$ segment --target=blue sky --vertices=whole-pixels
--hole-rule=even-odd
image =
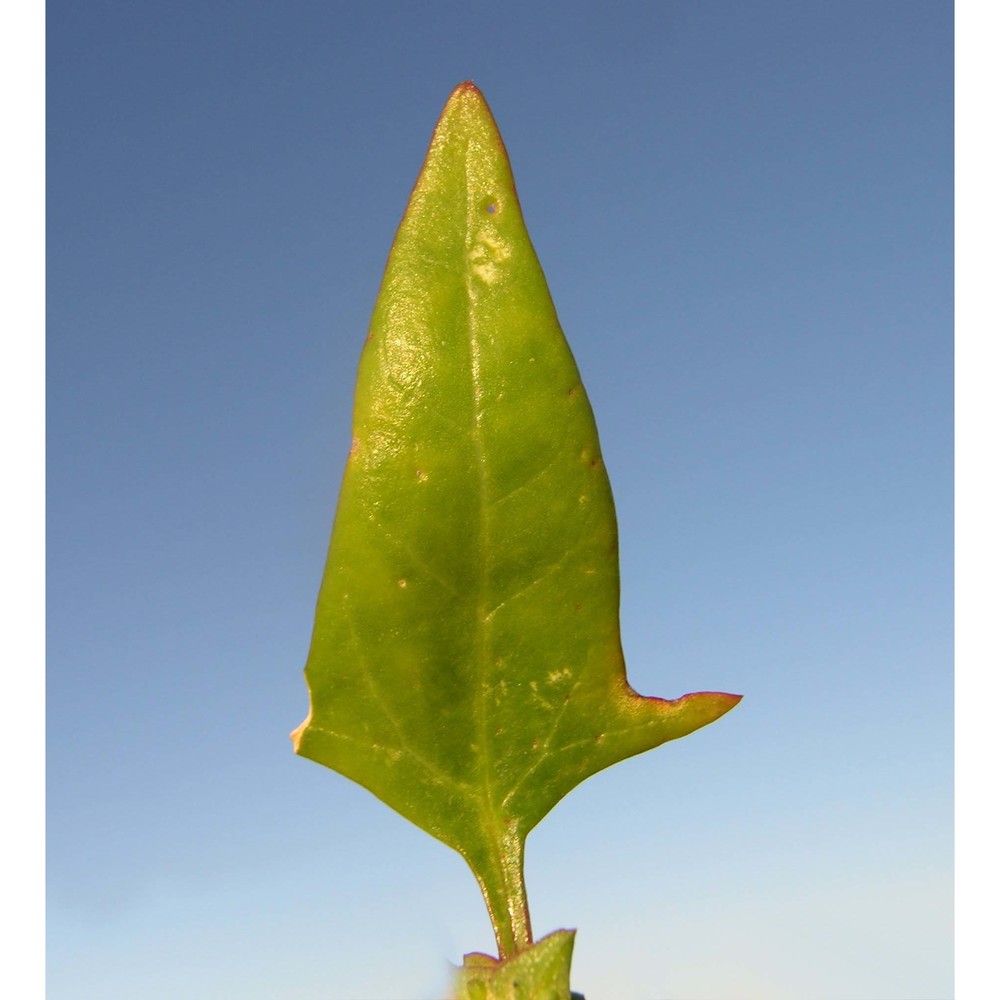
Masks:
[[[51,1],[48,20],[49,621],[48,800],[49,995],[54,1000],[440,998],[449,962],[492,943],[484,906],[461,859],[341,777],[292,755],[287,735],[307,711],[301,671],[349,430],[355,367],[390,243],[436,119],[453,85],[470,77],[484,90],[510,151],[525,217],[593,404],[615,495],[621,536],[623,641],[633,687],[663,697],[706,688],[742,692],[746,700],[718,725],[596,776],[561,803],[528,840],[527,877],[536,932],[578,926],[573,987],[600,997],[887,999],[951,996],[952,10],[946,2],[568,4],[122,3]]]

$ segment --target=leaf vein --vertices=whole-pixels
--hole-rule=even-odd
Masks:
[[[588,544],[588,540],[584,538],[565,552],[559,559],[552,563],[539,575],[519,589],[506,597],[486,613],[484,620],[488,621],[492,620],[496,613],[515,600],[519,599],[546,580],[561,569],[563,565]]]
[[[504,797],[503,804],[506,809],[514,796],[526,782],[538,769],[545,761],[548,756],[561,753],[563,748],[556,751],[550,751],[552,742],[555,738],[573,696],[582,683],[585,670],[581,668],[568,692],[564,696],[563,704],[552,720],[548,734],[538,751],[536,759]]]
[[[392,746],[383,749],[396,751],[411,757],[417,764],[424,768],[433,783],[460,791],[466,797],[473,798],[473,788],[469,783],[456,778],[443,770],[407,745]],[[311,721],[310,728],[332,738],[339,739],[370,751],[373,747],[379,745],[350,734],[329,729]]]
[[[454,583],[436,570],[420,556],[416,554],[410,546],[395,536],[376,518],[374,522],[385,538],[389,542],[410,559],[416,569],[424,573],[443,587],[454,597],[462,596]]]

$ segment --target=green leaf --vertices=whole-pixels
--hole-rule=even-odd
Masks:
[[[575,931],[560,930],[545,937],[525,951],[504,962],[476,953],[466,955],[463,967],[457,971],[453,1000],[571,1000],[570,981],[570,967]]]
[[[627,683],[620,642],[616,520],[593,415],[521,215],[506,151],[485,100],[470,82],[456,88],[445,107],[394,242],[360,362],[351,445],[319,599],[306,673],[311,696],[310,716],[292,735],[296,752],[345,774],[466,858],[483,890],[503,958],[524,951],[532,942],[523,881],[523,843],[527,834],[570,789],[602,768],[709,724],[737,704],[738,695],[697,692],[672,701],[638,696]]]

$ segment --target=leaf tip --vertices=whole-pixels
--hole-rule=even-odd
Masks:
[[[725,711],[728,711],[742,701],[744,696],[741,694],[737,694],[717,692],[713,692],[714,696],[725,706]]]
[[[446,104],[446,108],[463,103],[467,106],[473,106],[478,105],[487,106],[485,96],[472,80],[467,80],[457,85],[451,93]]]
[[[306,731],[311,721],[312,714],[310,709],[309,716],[290,734],[293,750],[297,755],[301,752],[300,748]]]
[[[732,710],[742,699],[743,695],[720,692],[693,692],[677,700],[682,704],[688,704],[697,708],[699,715],[705,720],[699,725],[706,725]]]
[[[664,699],[633,694],[632,710],[640,713],[638,718],[644,719],[645,724],[652,724],[657,734],[656,741],[649,748],[663,742],[690,734],[710,724],[725,715],[742,700],[742,695],[719,692],[701,692],[687,693],[676,699]]]

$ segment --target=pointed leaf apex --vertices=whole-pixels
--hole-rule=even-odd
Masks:
[[[466,81],[455,87],[449,96],[441,116],[443,118],[447,117],[451,111],[457,107],[463,106],[468,107],[488,108],[485,98],[480,89],[471,81]]]
[[[450,116],[448,115],[457,108],[464,108],[479,114],[485,112],[493,127],[496,128],[495,122],[484,95],[480,89],[471,81],[467,81],[455,87],[449,96],[441,116],[442,120]]]

